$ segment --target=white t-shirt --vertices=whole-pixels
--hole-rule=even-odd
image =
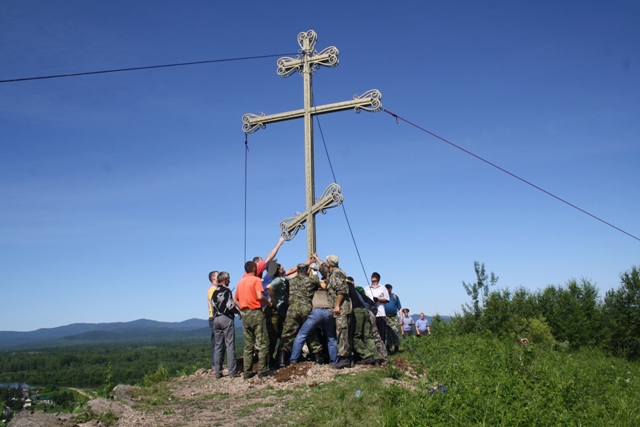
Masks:
[[[374,297],[377,298],[389,299],[389,295],[387,290],[385,286],[379,285],[376,287],[369,286],[365,288],[365,292],[369,298],[373,299]],[[376,317],[386,317],[385,307],[384,309],[384,303],[379,302],[375,304],[377,309]]]

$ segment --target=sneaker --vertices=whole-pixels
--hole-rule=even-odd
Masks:
[[[370,356],[366,358],[357,362],[357,365],[372,365],[376,362],[373,356]]]
[[[215,378],[218,379],[222,378],[222,374],[220,373],[215,373]]]
[[[240,373],[238,372],[234,372],[227,375],[231,378],[236,378],[240,376]]]
[[[250,372],[248,373],[244,373],[243,376],[243,380],[247,380],[253,377],[254,375],[255,377],[255,372]]]
[[[387,363],[387,361],[383,359],[379,359],[375,360],[375,365],[380,366],[386,365]]]

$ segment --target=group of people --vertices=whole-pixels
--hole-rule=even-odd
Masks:
[[[265,259],[258,257],[244,264],[245,273],[235,288],[235,295],[229,288],[230,278],[227,272],[210,272],[211,286],[208,291],[209,319],[212,333],[211,346],[211,362],[216,378],[222,377],[222,362],[226,350],[229,376],[234,377],[241,375],[236,363],[234,317],[239,314],[242,318],[244,341],[243,379],[248,379],[256,375],[260,378],[266,377],[275,369],[306,360],[322,363],[329,362],[337,369],[353,366],[354,363],[369,365],[385,363],[389,352],[398,351],[401,336],[430,334],[429,326],[423,314],[414,323],[407,308],[402,308],[399,297],[393,293],[391,285],[381,286],[379,273],[371,274],[371,284],[364,288],[355,285],[354,279],[346,274],[340,267],[338,255],[327,255],[324,261],[314,253],[307,261],[287,270],[274,258],[284,241],[282,237]],[[255,351],[258,356],[257,373],[252,370]],[[303,355],[305,345],[307,349],[305,359]]]

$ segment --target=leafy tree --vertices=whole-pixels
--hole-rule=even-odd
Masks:
[[[570,347],[574,349],[584,346],[596,345],[602,337],[602,305],[599,300],[597,287],[588,280],[583,278],[579,281],[572,279],[568,281],[565,287],[557,286],[549,286],[536,296],[537,301],[542,315],[546,320],[555,339],[559,341],[566,341]]]
[[[615,354],[633,360],[640,360],[640,266],[633,266],[630,271],[625,272],[620,275],[621,287],[615,290],[611,290],[606,293],[604,304],[604,314],[606,333],[606,346]]]
[[[475,283],[468,284],[463,281],[462,283],[465,290],[472,299],[472,305],[466,304],[463,307],[463,311],[466,315],[470,315],[477,320],[480,318],[485,301],[489,293],[489,287],[495,285],[499,278],[491,271],[490,278],[486,275],[484,263],[480,264],[478,261],[474,261],[474,268],[477,279]]]

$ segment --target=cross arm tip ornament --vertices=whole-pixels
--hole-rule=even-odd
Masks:
[[[359,105],[354,108],[355,112],[358,113],[362,110],[370,112],[379,112],[382,108],[382,95],[380,91],[376,89],[372,89],[359,96],[354,94],[354,100],[364,100],[368,101],[367,104]]]
[[[262,112],[258,115],[250,113],[245,114],[242,118],[243,125],[242,126],[243,132],[249,134],[256,132],[259,128],[264,128],[267,126],[259,119],[266,116]]]

